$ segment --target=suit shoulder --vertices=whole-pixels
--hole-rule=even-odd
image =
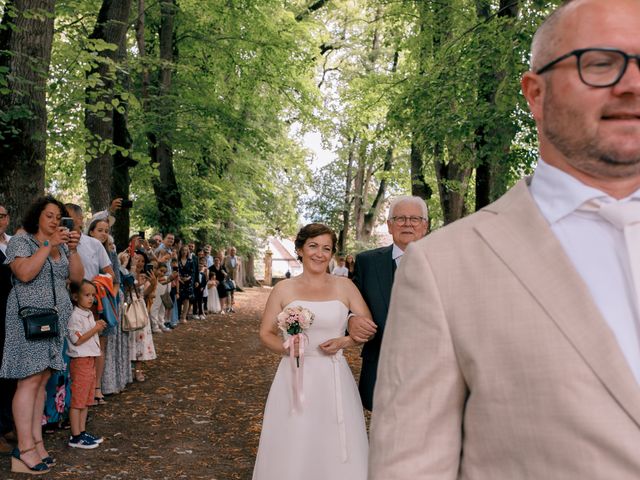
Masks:
[[[390,252],[393,246],[384,246],[386,247],[381,247],[374,249],[368,250],[361,252],[356,255],[356,263],[359,258],[364,260],[378,257],[380,254],[384,254]]]

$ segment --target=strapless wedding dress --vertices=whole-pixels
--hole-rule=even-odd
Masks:
[[[314,322],[306,332],[309,342],[305,349],[303,384],[304,399],[301,408],[294,408],[292,388],[293,377],[289,357],[283,357],[279,365],[266,402],[262,431],[252,480],[367,480],[368,443],[362,405],[352,373],[341,351],[334,355],[325,355],[318,346],[327,340],[344,335],[346,331],[348,308],[339,300],[323,301],[305,301],[295,300],[287,306],[304,306],[315,314]]]

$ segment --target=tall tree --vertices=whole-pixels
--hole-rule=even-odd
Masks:
[[[149,107],[154,123],[148,131],[149,151],[152,165],[157,167],[159,174],[154,180],[153,185],[159,212],[159,226],[162,231],[174,231],[180,227],[180,212],[183,206],[179,187],[176,178],[173,162],[173,148],[171,139],[175,129],[175,123],[173,119],[172,83],[176,57],[174,40],[175,34],[175,19],[178,8],[176,0],[160,0],[160,23],[158,36],[160,65],[155,79],[155,84],[151,86],[155,93],[145,104]]]
[[[95,60],[87,74],[89,81],[86,88],[85,126],[88,131],[88,141],[91,158],[86,165],[86,182],[92,210],[96,211],[106,208],[110,203],[113,190],[113,155],[117,150],[114,146],[114,111],[120,104],[114,89],[117,78],[116,69],[120,48],[124,43],[131,7],[131,0],[103,0],[94,28],[88,39],[87,45]]]
[[[482,34],[478,32],[483,53],[479,58],[478,65],[479,70],[478,81],[478,106],[484,114],[479,118],[480,123],[475,130],[475,148],[477,153],[475,183],[476,198],[475,207],[479,210],[503,194],[506,188],[505,176],[502,171],[505,167],[512,143],[517,132],[517,126],[509,114],[515,107],[516,101],[500,102],[499,91],[504,90],[511,90],[511,95],[515,95],[512,78],[518,64],[513,61],[495,61],[513,54],[512,41],[496,41],[496,37],[513,38],[517,33],[517,19],[520,8],[520,0],[500,0],[497,12],[492,11],[490,0],[476,0],[476,9],[479,21],[482,22]]]
[[[118,69],[117,78],[123,92],[114,94],[113,127],[113,142],[116,150],[113,156],[113,164],[111,190],[111,198],[118,198],[129,199],[130,195],[131,176],[130,170],[137,166],[138,162],[133,155],[133,141],[128,126],[129,97],[131,79],[128,70]],[[122,249],[127,243],[130,231],[130,211],[126,209],[121,209],[116,212],[116,222],[112,229],[112,234],[117,246]],[[117,62],[121,64],[125,62],[127,54],[125,38],[123,38],[118,50]]]
[[[4,7],[4,12],[0,27],[0,157],[2,164],[0,171],[0,201],[11,214],[11,228],[15,228],[33,199],[44,192],[46,144],[47,135],[46,84],[50,64],[54,21],[55,0],[8,0]]]

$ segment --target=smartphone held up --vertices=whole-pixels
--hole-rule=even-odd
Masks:
[[[60,226],[67,229],[67,230],[72,231],[74,228],[74,222],[72,218],[70,217],[62,217],[61,219]]]

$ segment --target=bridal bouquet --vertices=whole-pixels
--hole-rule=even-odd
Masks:
[[[304,366],[304,347],[306,342],[308,342],[308,338],[304,332],[311,326],[314,320],[314,314],[309,310],[300,306],[294,306],[292,307],[286,307],[277,317],[277,327],[284,333],[289,335],[283,345],[285,349],[289,347],[290,363],[292,371],[293,410],[302,411],[302,405],[304,400],[303,387],[303,368],[300,368],[302,358],[302,366]],[[299,354],[295,356],[295,365],[293,360],[296,338],[299,343]]]
[[[309,310],[300,306],[286,307],[277,317],[277,326],[283,333],[287,333],[290,337],[285,343],[285,348],[291,348],[292,353],[295,342],[295,338],[298,338],[300,346],[301,353],[304,353],[304,341],[306,341],[306,336],[304,333],[312,324],[314,320],[314,314]],[[299,356],[296,356],[296,364],[299,369]]]

